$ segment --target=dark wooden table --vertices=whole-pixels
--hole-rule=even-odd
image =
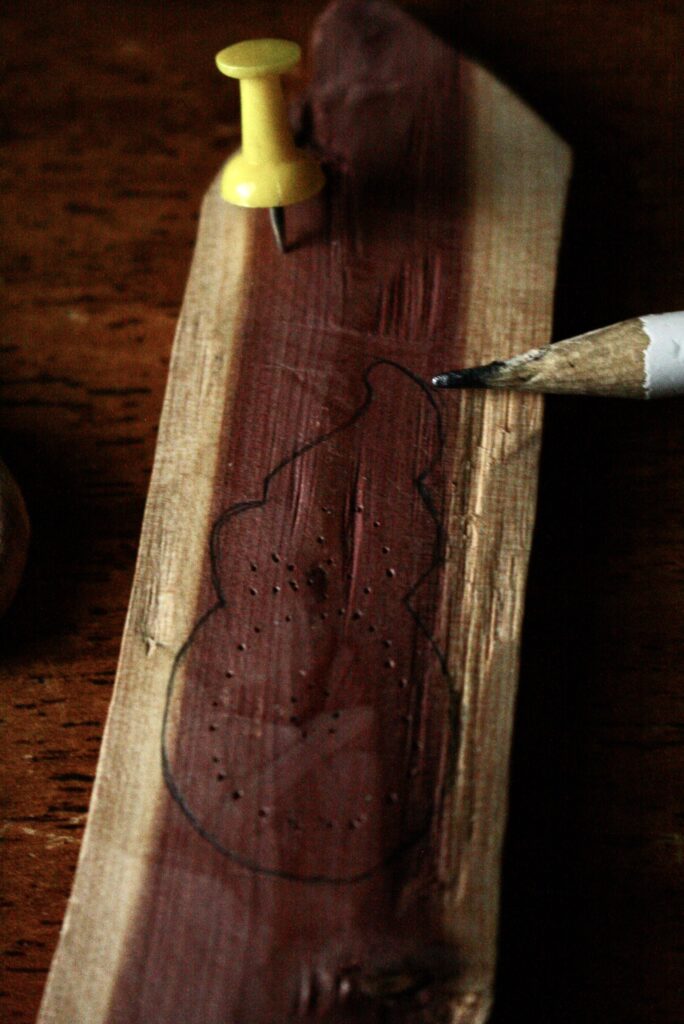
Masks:
[[[252,35],[281,35],[305,41],[320,2],[119,2],[26,0],[2,14],[4,111],[0,136],[3,306],[0,451],[23,488],[34,527],[27,576],[2,624],[3,944],[2,1020],[26,1023],[35,1016],[75,868],[126,609],[173,332],[191,254],[201,196],[238,135],[237,93],[214,71],[213,53],[229,41]],[[684,776],[684,419],[680,402],[645,405],[593,400],[548,401],[538,523],[529,588],[504,887],[497,1023],[673,1024],[684,1018],[682,942],[684,838],[682,783]],[[413,5],[422,18],[517,89],[575,147],[576,167],[559,278],[557,337],[641,313],[684,306],[683,13],[678,0],[431,1]]]

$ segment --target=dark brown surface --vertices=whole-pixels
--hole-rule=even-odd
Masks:
[[[264,33],[305,39],[318,3],[160,5],[25,4],[4,17],[3,231],[2,454],[24,489],[35,529],[29,569],[16,604],[2,624],[5,802],[3,1015],[9,1022],[33,1020],[72,878],[125,613],[170,344],[194,238],[199,199],[236,135],[236,96],[216,79],[212,54],[229,39]],[[497,1024],[525,1016],[528,1021],[673,1022],[681,1019],[682,829],[682,616],[684,525],[684,422],[678,403],[643,406],[567,399],[548,402],[538,530],[529,595],[514,769],[512,815],[505,869]],[[458,5],[418,4],[443,32],[515,86],[574,146],[577,164],[561,272],[556,336],[565,336],[635,314],[682,307],[682,150],[680,133],[682,20],[678,4],[660,0]]]

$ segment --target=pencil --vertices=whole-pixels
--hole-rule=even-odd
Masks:
[[[496,361],[485,365],[442,373],[431,379],[435,388],[507,388],[530,392],[609,396],[645,399],[684,395],[684,311],[634,318],[544,347],[531,350],[503,361]]]

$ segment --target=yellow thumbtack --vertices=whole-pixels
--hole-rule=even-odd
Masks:
[[[239,206],[270,209],[271,221],[279,249],[284,253],[284,207],[311,197],[323,187],[324,177],[318,162],[310,155],[295,147],[287,116],[279,75],[297,65],[301,54],[300,47],[295,43],[277,39],[259,39],[241,42],[224,49],[216,55],[216,63],[221,73],[240,80],[242,136],[242,149],[229,160],[222,174],[221,192],[224,199]]]

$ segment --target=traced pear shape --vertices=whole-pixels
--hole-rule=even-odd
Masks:
[[[289,878],[342,882],[363,878],[424,836],[448,780],[454,742],[450,687],[443,656],[434,638],[444,541],[436,489],[443,438],[438,406],[425,384],[398,364],[380,360],[365,371],[365,399],[342,424],[300,447],[268,472],[260,498],[229,505],[213,526],[210,549],[211,578],[217,601],[203,614],[173,663],[164,724],[163,763],[168,789],[195,829],[219,851],[254,869]],[[400,450],[395,443],[397,417],[411,443]]]

